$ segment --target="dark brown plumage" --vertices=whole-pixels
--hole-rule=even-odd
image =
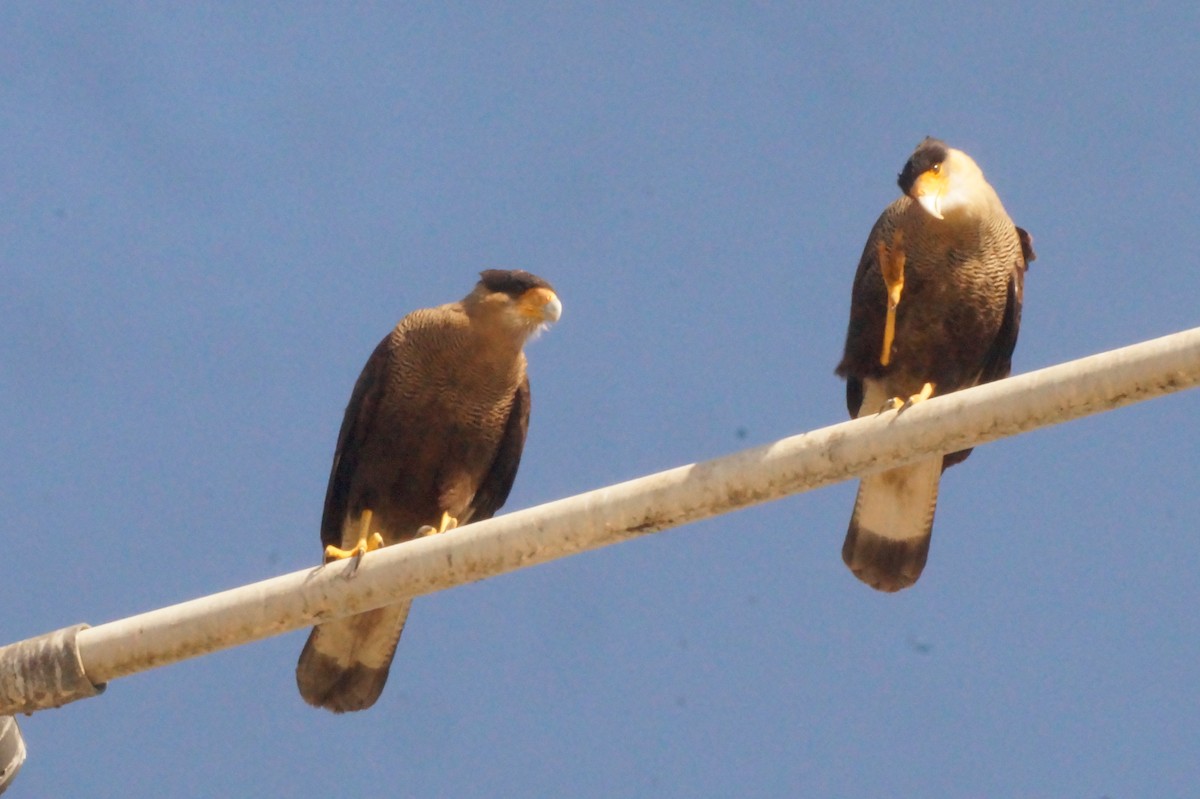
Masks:
[[[1029,235],[1012,223],[999,199],[972,158],[929,137],[918,146],[897,180],[904,194],[884,210],[869,235],[854,280],[845,350],[836,372],[847,379],[847,406],[852,418],[881,411],[893,398],[918,400],[931,393],[938,395],[1008,376],[1020,324],[1024,273],[1034,256]],[[967,458],[969,449],[863,478],[843,548],[843,559],[858,578],[881,591],[895,591],[914,584],[926,563],[941,471]],[[889,288],[895,297],[893,331],[888,330]],[[894,331],[891,347],[884,353],[885,338]]]
[[[530,396],[523,345],[537,330],[559,318],[562,306],[548,282],[524,271],[489,270],[463,301],[411,313],[376,347],[357,381],[342,421],[320,529],[328,560],[375,547],[368,540],[377,532],[386,546],[428,533],[491,517],[505,502],[517,471],[528,427]],[[296,673],[300,693],[307,702],[339,713],[371,706],[381,693],[411,602],[405,602],[315,626],[302,652]]]

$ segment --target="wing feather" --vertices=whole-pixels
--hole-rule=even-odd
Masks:
[[[323,546],[342,546],[343,527],[352,479],[356,471],[363,444],[370,436],[375,423],[379,403],[386,386],[387,369],[391,356],[393,334],[389,334],[376,347],[360,374],[346,408],[339,434],[326,495],[321,525],[321,541]]]

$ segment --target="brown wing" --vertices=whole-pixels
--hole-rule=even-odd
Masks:
[[[851,417],[857,417],[863,398],[862,378],[883,372],[879,362],[887,302],[886,289],[879,270],[876,242],[891,229],[898,206],[908,198],[901,198],[886,209],[876,222],[868,237],[857,268],[852,288],[851,305],[843,356],[835,371],[840,376],[846,378],[846,404]]]
[[[1021,245],[1023,257],[1025,261],[1025,267],[1027,270],[1029,266],[1036,258],[1036,254],[1033,247],[1033,236],[1020,226],[1016,226],[1016,228]]]
[[[321,546],[342,546],[343,524],[347,509],[348,497],[352,479],[357,469],[363,442],[370,438],[380,400],[387,384],[386,375],[391,353],[391,332],[374,350],[359,376],[346,409],[340,430],[328,485],[321,525]]]
[[[1024,265],[1016,265],[1010,276],[1007,288],[1006,306],[1000,328],[985,358],[979,382],[984,383],[1007,377],[1011,371],[1011,362],[1018,336],[1022,311],[1023,293]]]
[[[472,499],[470,521],[478,521],[490,518],[506,501],[516,477],[527,434],[530,411],[531,397],[528,376],[525,376],[515,393],[503,436],[492,464]]]

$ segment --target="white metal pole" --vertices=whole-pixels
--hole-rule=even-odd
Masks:
[[[717,459],[673,469],[466,526],[446,534],[419,539],[368,554],[352,579],[346,579],[353,564],[346,561],[293,573],[76,632],[77,662],[95,687],[122,676],[350,614],[533,565],[910,462],[933,453],[949,452],[1125,405],[1200,384],[1200,327],[1195,329],[940,397],[903,410],[846,422]],[[38,709],[13,703],[0,671],[0,714]]]

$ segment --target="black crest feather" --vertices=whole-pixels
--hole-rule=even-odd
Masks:
[[[947,158],[949,149],[945,143],[932,137],[926,137],[917,147],[904,166],[897,179],[897,184],[906,195],[910,190],[917,177],[927,171],[935,165],[943,162]]]
[[[534,288],[544,288],[553,290],[552,286],[545,280],[533,274],[523,270],[498,270],[494,269],[480,272],[480,283],[490,291],[503,293],[516,297]]]

